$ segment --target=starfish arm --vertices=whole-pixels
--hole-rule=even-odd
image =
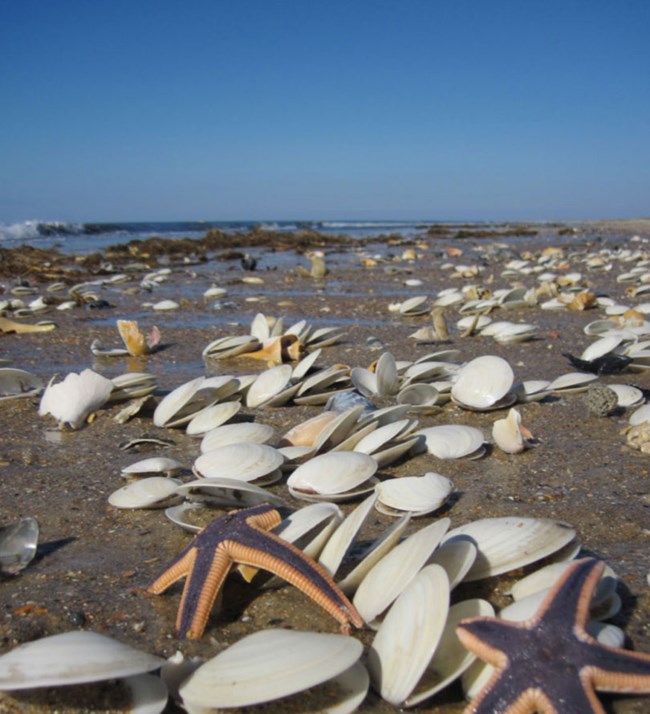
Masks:
[[[593,592],[601,576],[605,566],[604,562],[591,558],[585,558],[574,562],[548,592],[537,612],[534,619],[542,623],[542,626],[557,627],[562,627],[570,614],[572,621],[583,627],[587,624]]]
[[[595,696],[593,700],[584,690],[577,686],[568,699],[563,698],[558,700],[550,695],[546,690],[538,687],[527,687],[525,682],[518,683],[506,676],[505,682],[500,671],[491,679],[478,696],[474,698],[462,714],[606,714]]]
[[[170,586],[189,573],[193,567],[196,557],[196,552],[192,544],[187,548],[161,573],[157,577],[147,588],[147,592],[155,594],[159,594],[167,590]]]
[[[229,541],[225,544],[231,557],[235,562],[253,566],[269,571],[285,580],[299,589],[330,614],[340,623],[343,631],[349,632],[350,622],[357,627],[363,627],[363,621],[356,609],[321,566],[316,563],[296,547],[272,533],[263,532],[263,543],[245,544],[239,542]]]
[[[608,647],[595,642],[588,652],[588,665],[583,668],[580,674],[581,680],[591,682],[593,687],[599,691],[608,692],[650,694],[650,655],[644,653]]]
[[[176,628],[178,636],[190,639],[198,639],[202,636],[215,600],[232,564],[232,560],[224,547],[219,546],[212,552],[199,550],[196,560],[188,575],[183,591],[176,621]]]

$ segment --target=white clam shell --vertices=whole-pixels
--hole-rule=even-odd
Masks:
[[[428,313],[428,308],[426,304],[428,297],[426,296],[415,296],[402,302],[399,306],[399,312],[403,315],[418,315]]]
[[[373,493],[354,509],[337,528],[328,541],[319,557],[319,563],[328,571],[331,576],[335,575],[350,545],[365,522],[375,503],[377,496]]]
[[[430,698],[460,676],[475,661],[476,656],[466,650],[456,635],[456,627],[461,620],[472,617],[494,616],[494,610],[491,604],[485,600],[479,599],[473,599],[460,602],[450,607],[444,629],[433,656],[427,666],[426,673],[421,682],[421,686],[417,687],[404,703],[405,708],[415,706]]]
[[[371,645],[368,656],[368,666],[372,684],[385,700],[397,706],[401,705],[413,691],[432,657],[443,633],[449,606],[449,584],[445,570],[437,565],[428,565],[417,574],[392,605]]]
[[[233,506],[241,508],[266,503],[274,505],[282,505],[283,501],[280,497],[255,484],[239,479],[219,477],[220,478],[203,478],[181,484],[176,488],[176,493],[185,497],[191,501],[205,503],[216,506]]]
[[[275,435],[275,431],[272,426],[257,422],[239,422],[241,423],[226,424],[212,429],[205,434],[201,440],[200,449],[201,453],[205,453],[221,447],[244,442],[251,443],[264,444],[270,441]]]
[[[423,476],[403,477],[386,480],[377,485],[376,490],[379,502],[390,509],[400,512],[409,512],[413,515],[423,515],[439,509],[447,500],[453,488],[451,480],[446,477],[434,472],[427,472]]]
[[[183,701],[193,706],[202,706],[214,708],[247,706],[275,700],[304,690],[329,680],[349,668],[360,659],[363,647],[361,643],[353,638],[340,635],[272,629],[267,629],[245,637],[197,669],[179,688]]]
[[[427,451],[440,459],[453,459],[471,456],[480,450],[484,442],[484,435],[478,428],[469,426],[452,424],[429,427],[415,432],[424,437]]]
[[[253,351],[260,347],[260,341],[256,338],[250,335],[244,335],[240,336],[230,336],[218,338],[207,345],[204,349],[202,353],[203,358],[211,358],[222,359]]]
[[[611,389],[616,393],[619,407],[627,408],[629,407],[638,406],[644,402],[645,398],[642,390],[631,385],[623,384],[610,384],[609,387]]]
[[[381,560],[400,540],[410,521],[410,514],[405,514],[391,526],[383,532],[381,536],[371,544],[369,548],[362,553],[359,561],[349,573],[342,580],[337,583],[339,587],[346,595],[351,596],[362,581],[375,564]]]
[[[252,481],[268,474],[279,468],[284,460],[283,454],[268,445],[246,442],[242,442],[221,447],[204,453],[195,460],[193,470],[198,477],[207,478],[216,478],[220,477],[240,479],[246,481]]]
[[[450,587],[450,591],[454,589],[458,583],[462,582],[465,576],[476,559],[477,551],[476,547],[470,540],[458,540],[448,541],[440,545],[428,562],[430,564],[437,564],[442,566],[446,571],[449,579]]]
[[[344,493],[352,490],[369,480],[374,474],[377,469],[377,463],[372,457],[365,454],[350,452],[329,452],[315,457],[298,467],[288,479],[287,484],[292,491],[298,491],[311,492],[323,495],[330,495]]]
[[[479,410],[488,409],[504,398],[511,388],[514,380],[514,374],[508,362],[501,357],[490,355],[486,355],[473,359],[462,368],[451,390],[452,396],[461,405]]]
[[[19,646],[0,657],[0,692],[40,687],[85,683],[125,677],[153,670],[161,666],[164,660],[97,633],[85,631],[72,631],[40,639]]]
[[[154,412],[153,420],[155,425],[161,427],[175,427],[184,425],[202,410],[216,402],[224,394],[228,394],[238,387],[239,381],[231,377],[200,377],[180,385],[165,396]]]
[[[354,446],[353,450],[360,453],[373,454],[392,440],[396,438],[411,426],[411,428],[417,423],[408,419],[398,420],[377,428],[363,438]]]
[[[385,352],[380,357],[377,362],[376,369],[376,381],[378,394],[382,396],[391,396],[397,393],[399,387],[399,383],[395,359],[391,353]]]
[[[629,424],[632,426],[636,426],[645,422],[650,421],[650,404],[644,404],[637,409],[630,415],[629,420]]]
[[[474,581],[503,573],[539,560],[561,549],[575,538],[575,531],[565,524],[553,520],[518,517],[480,519],[454,529],[447,534],[445,542],[455,539],[469,539],[477,546],[477,558],[465,577],[465,581]]]
[[[613,351],[621,344],[622,340],[621,336],[612,335],[602,337],[591,344],[581,353],[580,358],[586,361],[592,361]]]
[[[581,391],[586,391],[589,383],[598,379],[598,375],[578,372],[572,372],[561,375],[553,380],[548,386],[549,391],[567,393]]]
[[[573,565],[573,561],[564,561],[556,563],[551,563],[533,572],[517,581],[512,587],[510,594],[515,601],[523,599],[552,587],[568,568]],[[600,603],[610,597],[617,587],[618,579],[611,567],[606,566],[593,595],[593,600]]]
[[[156,456],[137,461],[125,467],[121,471],[122,475],[128,477],[146,474],[161,473],[171,474],[179,471],[184,468],[182,464],[174,459],[167,457]]]
[[[312,558],[318,558],[324,548],[333,534],[343,521],[344,517],[339,507],[332,503],[321,502],[312,504],[293,512],[286,518],[273,530],[281,538],[295,545]]]
[[[42,390],[44,385],[41,379],[35,375],[27,371],[20,369],[8,367],[2,367],[0,370],[0,401],[11,398],[22,397],[29,397],[39,394]]]
[[[113,492],[108,499],[109,504],[115,507],[125,509],[152,508],[158,508],[166,506],[176,495],[176,488],[183,483],[179,480],[166,477],[148,477],[130,483]]]
[[[258,407],[270,401],[279,395],[291,385],[292,366],[288,365],[278,365],[267,370],[259,375],[250,387],[246,395],[246,405],[250,408]]]
[[[201,411],[194,416],[187,425],[186,429],[186,433],[193,436],[204,434],[222,425],[238,413],[241,408],[241,403],[237,401],[228,401],[219,403],[206,408]]]
[[[450,524],[449,518],[443,518],[416,532],[394,548],[371,569],[360,584],[354,596],[354,604],[364,620],[371,625],[380,614],[385,611],[407,586],[431,556],[442,539]]]

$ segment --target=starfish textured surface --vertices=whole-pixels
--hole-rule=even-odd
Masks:
[[[234,512],[215,519],[203,529],[168,567],[148,587],[149,593],[160,594],[181,578],[187,576],[177,617],[176,626],[178,636],[197,640],[202,635],[215,599],[231,567],[236,563],[263,569],[279,576],[305,593],[339,622],[344,633],[349,633],[351,624],[362,628],[363,619],[324,569],[296,547],[268,531],[280,523],[282,518],[275,508],[265,504]]]
[[[533,712],[544,714],[606,714],[594,691],[634,694],[650,694],[650,655],[603,645],[587,634],[585,630],[592,594],[604,569],[604,562],[590,558],[577,561],[569,567],[549,592],[533,618],[523,623],[511,622],[497,618],[481,617],[461,621],[456,631],[464,646],[497,669],[487,684],[465,710],[465,714],[529,714]]]

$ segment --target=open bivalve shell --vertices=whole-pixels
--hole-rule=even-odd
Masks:
[[[376,620],[403,591],[427,562],[441,541],[450,525],[449,518],[443,518],[417,531],[391,550],[371,569],[360,584],[355,594],[353,602],[362,617],[371,627],[376,626]]]
[[[376,487],[376,491],[378,498],[375,508],[380,512],[392,516],[400,516],[407,512],[414,516],[420,516],[433,512],[442,506],[447,500],[453,488],[452,482],[447,478],[435,472],[428,472],[421,476],[405,477],[390,479],[379,483]]]
[[[532,563],[560,550],[575,538],[575,531],[565,524],[550,519],[520,518],[505,517],[481,519],[454,529],[448,533],[444,540],[445,544],[460,539],[470,540],[477,547],[477,558],[463,580],[473,581],[501,574]]]
[[[508,396],[514,381],[514,374],[508,362],[501,357],[490,355],[474,358],[461,369],[451,391],[452,398],[459,406],[473,410],[488,410],[499,407],[508,400]],[[514,401],[514,394],[510,402]]]
[[[311,504],[292,513],[279,524],[273,531],[276,535],[300,548],[303,552],[313,558],[318,558],[333,534],[344,520],[343,512],[333,503],[322,502]]]
[[[184,466],[173,458],[157,456],[137,461],[125,467],[121,471],[121,475],[126,478],[141,477],[156,474],[172,475],[184,469]]]
[[[443,633],[449,607],[449,585],[446,573],[439,565],[431,565],[423,568],[412,580],[391,606],[369,650],[368,665],[372,684],[385,700],[397,706],[402,705],[414,689],[430,661]]]
[[[241,408],[241,403],[237,401],[227,401],[213,405],[202,410],[195,415],[186,426],[186,433],[193,436],[202,435],[224,424],[239,412]]]
[[[195,460],[192,470],[198,478],[232,478],[247,481],[253,481],[266,477],[275,480],[280,477],[279,468],[284,461],[284,457],[279,451],[268,445],[248,442],[243,442],[220,447],[204,453]],[[277,471],[278,477],[272,476]]]
[[[299,385],[291,385],[292,366],[285,364],[281,364],[266,370],[259,375],[248,389],[246,396],[246,404],[249,408],[253,408],[268,405],[276,406],[287,401],[297,392]]]
[[[212,429],[205,434],[201,440],[200,449],[201,453],[205,453],[216,449],[230,445],[244,442],[262,444],[266,444],[274,438],[275,434],[275,430],[271,426],[257,422],[243,422],[239,423],[227,424]]]
[[[165,477],[149,477],[134,481],[113,492],[108,499],[109,504],[117,508],[128,509],[160,508],[166,507],[179,500],[176,490],[182,482],[176,479]]]
[[[0,401],[20,397],[30,397],[40,394],[44,386],[42,380],[34,374],[21,369],[6,367],[0,368]]]
[[[185,707],[206,707],[212,709],[249,706],[288,697],[328,681],[348,670],[359,661],[363,648],[359,640],[341,635],[274,629],[267,629],[245,637],[198,668],[179,688]]]
[[[160,667],[164,660],[95,632],[81,631],[72,631],[44,638],[21,645],[0,657],[0,691],[7,691],[50,686],[60,686],[120,678],[151,671]]]
[[[229,376],[218,376],[214,377],[199,377],[183,384],[173,390],[163,398],[154,411],[153,421],[156,426],[171,428],[185,425],[189,422],[201,411],[217,402],[221,398],[232,395],[239,387],[239,380]]]
[[[424,445],[429,453],[440,459],[454,459],[466,457],[471,458],[478,458],[485,453],[483,433],[479,429],[469,426],[452,424],[430,427],[419,430],[416,434],[424,437]]]
[[[264,503],[268,503],[272,505],[283,505],[284,501],[278,496],[261,487],[249,482],[233,478],[220,477],[216,478],[203,478],[181,484],[176,488],[176,493],[186,498],[191,502],[197,502],[217,507],[229,507],[244,508]]]
[[[294,497],[304,499],[332,500],[356,497],[373,489],[376,482],[373,476],[377,469],[377,463],[371,456],[353,452],[330,452],[315,457],[297,467],[286,482],[289,490]]]

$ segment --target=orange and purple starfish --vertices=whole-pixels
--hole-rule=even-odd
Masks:
[[[229,571],[234,564],[241,564],[270,571],[301,590],[336,619],[345,633],[349,633],[351,624],[357,627],[363,627],[363,620],[352,604],[340,590],[326,571],[296,547],[269,531],[280,523],[283,517],[271,506],[265,504],[241,510],[216,518],[197,535],[186,548],[148,587],[148,592],[160,594],[182,577],[187,576],[176,621],[177,636],[197,639],[202,636],[215,599]]]
[[[592,594],[604,570],[604,562],[590,558],[574,562],[551,589],[530,621],[519,623],[488,617],[470,618],[459,623],[457,634],[465,647],[496,668],[494,675],[465,710],[465,714],[589,714],[606,714],[595,691],[634,694],[650,694],[650,655],[602,645],[585,631]]]

